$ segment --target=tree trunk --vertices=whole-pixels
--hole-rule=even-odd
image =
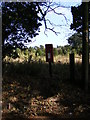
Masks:
[[[85,88],[86,93],[88,90],[88,70],[89,60],[89,56],[88,52],[89,54],[88,49],[88,39],[89,41],[88,37],[89,39],[88,30],[88,2],[84,2],[82,3],[83,5],[83,26],[82,33],[83,31],[83,36],[82,41],[83,39],[82,44],[82,71],[83,69],[82,76],[82,80],[84,80],[84,83],[83,81]]]

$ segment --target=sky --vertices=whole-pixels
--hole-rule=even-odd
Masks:
[[[54,47],[57,47],[57,45],[59,46],[63,46],[68,44],[67,40],[69,36],[70,38],[70,36],[76,32],[72,30],[70,30],[70,25],[72,22],[71,6],[77,6],[81,4],[81,0],[73,0],[73,3],[72,0],[63,0],[63,3],[61,0],[57,0],[55,1],[59,1],[61,6],[66,6],[66,8],[64,7],[60,7],[56,9],[56,12],[60,12],[64,14],[67,19],[67,23],[63,15],[56,15],[55,13],[51,12],[48,13],[46,17],[46,19],[48,19],[53,23],[57,25],[61,25],[62,26],[54,27],[55,32],[56,31],[61,33],[59,34],[58,35],[58,36],[54,33],[52,31],[48,30],[44,33],[45,29],[44,23],[42,21],[42,26],[40,27],[40,31],[39,35],[34,38],[33,38],[32,42],[28,46],[28,47],[32,46],[31,47],[37,46],[39,47],[41,45],[45,46],[45,44],[53,44]],[[48,23],[50,22],[47,22],[47,26],[49,27],[53,27]],[[46,33],[47,35],[44,34]]]

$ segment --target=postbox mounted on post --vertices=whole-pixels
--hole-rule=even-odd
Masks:
[[[46,53],[46,62],[53,62],[53,45],[51,44],[47,44],[45,45]]]

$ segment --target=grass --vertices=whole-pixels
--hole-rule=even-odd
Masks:
[[[42,85],[43,83],[43,89],[44,87],[47,92],[48,92],[49,88],[51,89],[50,85],[51,86],[55,88],[53,91],[53,88],[51,91],[55,92],[54,91],[54,90],[56,91],[58,90],[55,90],[56,88],[54,87],[59,87],[60,82],[70,82],[70,65],[67,63],[62,64],[60,63],[52,63],[52,77],[50,77],[49,70],[49,64],[47,63],[41,63],[37,62],[33,63],[19,63],[15,62],[17,63],[9,62],[11,63],[4,62],[3,65],[3,73],[2,71],[3,75],[3,80],[5,77],[6,76],[13,79],[14,78],[16,79],[21,78],[17,81],[20,81],[20,85],[21,84],[24,84],[24,80],[22,79],[25,79],[27,81],[27,85],[29,81],[26,79],[31,79],[33,76],[34,80],[34,83],[32,82],[33,85],[35,82],[35,80],[37,84],[41,84]],[[82,64],[79,63],[75,64],[75,80],[71,83],[78,85],[80,87],[82,87],[82,82],[83,84],[81,76],[82,71],[81,66],[81,65]],[[8,82],[10,81],[9,79]],[[23,81],[23,83],[21,82]],[[44,80],[46,81],[43,81]]]
[[[2,70],[3,75],[16,76],[20,75],[23,76],[31,76],[42,77],[49,76],[49,64],[47,63],[41,63],[37,62],[33,63],[16,63],[18,62],[14,63],[13,62],[9,63],[5,63],[4,61],[3,65]],[[70,65],[67,63],[62,64],[60,63],[52,63],[52,73],[53,77],[56,76],[61,80],[63,81],[65,80],[69,80],[70,76]],[[75,63],[75,79],[81,79],[81,64],[77,63],[76,65]]]
[[[90,105],[89,99],[90,98],[86,99],[85,94],[82,90],[68,83],[61,81],[57,77],[53,76],[52,78],[49,76],[44,76],[42,79],[40,76],[36,77],[28,76],[24,76],[20,75],[16,76],[12,75],[14,76],[3,76],[3,83],[2,81],[3,87],[3,109],[3,113],[7,113],[7,114],[11,113],[15,112],[16,115],[24,115],[25,117],[29,117],[33,115],[35,116],[39,115],[40,116],[45,115],[49,116],[51,113],[53,117],[54,114],[62,116],[65,116],[63,115],[69,116],[69,112],[70,113],[75,116],[81,115],[84,114],[84,110],[86,113],[87,107],[88,106],[89,111]],[[60,100],[53,101],[58,98]],[[10,103],[10,107],[8,107],[9,105]],[[13,117],[12,114],[11,115],[11,117]],[[87,113],[89,114],[88,111]]]
[[[76,102],[77,102],[76,106],[75,107],[79,108],[79,101],[81,105],[82,104],[84,103],[81,103],[81,97],[84,95],[81,95],[81,89],[78,96],[78,88],[77,91],[75,85],[71,85],[69,81],[70,77],[70,70],[69,72],[70,67],[68,63],[62,63],[64,64],[58,63],[52,63],[52,78],[49,74],[49,67],[48,63],[41,63],[37,62],[29,63],[20,63],[14,62],[6,63],[8,62],[3,62],[3,79],[2,83],[3,87],[2,93],[3,91],[3,110],[4,112],[8,110],[6,108],[8,104],[9,103],[15,107],[12,107],[9,112],[12,112],[12,110],[19,113],[24,115],[24,113],[29,116],[32,108],[34,114],[34,105],[31,109],[31,101],[32,101],[32,104],[36,101],[36,103],[35,104],[39,106],[40,105],[44,103],[42,102],[41,103],[42,98],[40,98],[42,95],[43,99],[43,100],[47,100],[45,103],[46,104],[48,103],[48,106],[47,107],[53,106],[51,101],[49,104],[48,102],[48,100],[50,97],[50,100],[53,96],[57,96],[59,92],[60,97],[62,96],[64,97],[60,99],[61,103],[60,102],[61,106],[67,107],[68,104],[68,110],[71,109],[69,105],[70,105]],[[79,81],[80,79],[81,81],[81,65],[82,64],[79,63],[75,64],[75,80]],[[37,113],[43,115],[43,110],[42,113]],[[56,104],[57,104],[57,102],[53,103]],[[39,108],[37,109],[39,112]],[[35,101],[33,101],[31,100],[35,100]],[[45,105],[44,107],[46,107]],[[39,99],[41,100],[38,100]],[[73,103],[72,102],[73,100]],[[65,105],[66,103],[66,106]],[[25,107],[27,108],[24,108]]]
[[[18,77],[18,75],[27,76],[34,76],[38,77],[39,76],[43,77],[45,76],[49,76],[49,64],[45,63],[40,63],[36,62],[38,63],[3,63],[3,75],[7,75],[11,76],[15,75],[13,76],[17,75]],[[68,79],[69,79],[69,64],[58,64],[52,63],[52,73],[53,77],[54,75],[59,77],[61,80]]]

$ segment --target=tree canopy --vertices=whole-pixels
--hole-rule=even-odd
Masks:
[[[71,10],[73,17],[73,23],[71,25],[71,29],[76,30],[78,32],[82,32],[82,13],[83,15],[82,10],[82,3],[80,6],[76,7],[75,6],[73,7],[72,5]]]
[[[9,46],[18,47],[23,48],[21,47],[25,44],[23,43],[31,42],[31,39],[29,38],[32,38],[39,34],[40,31],[41,21],[42,20],[40,15],[39,12],[39,11],[35,2],[28,3],[26,2],[4,2],[6,3],[2,3],[2,44],[4,48],[5,51],[5,46]]]
[[[52,11],[56,14],[61,15],[63,15],[65,19],[65,17],[64,14],[60,13],[58,13],[54,10],[59,7],[61,6],[55,3],[50,2],[46,3],[48,2],[3,2],[2,5],[2,34],[2,44],[3,56],[8,55],[6,54],[11,55],[11,54],[13,50],[14,49],[18,48],[23,49],[21,48],[26,48],[25,44],[23,43],[27,43],[32,42],[32,38],[37,37],[35,36],[39,35],[40,29],[41,24],[42,26],[42,21],[43,21],[45,26],[45,30],[44,32],[48,29],[55,33],[56,35],[59,33],[54,30],[54,27],[51,27],[51,28],[47,26],[47,22],[49,22],[49,24],[53,25],[55,24],[51,23],[49,19],[46,19],[46,17],[47,13]]]
[[[71,37],[68,38],[68,42],[72,48],[73,49],[75,49],[78,55],[79,53],[79,56],[82,52],[82,34],[78,33],[73,34]]]
[[[10,55],[12,51],[13,47],[15,50],[18,46],[18,48],[22,48],[26,46],[25,45],[24,43],[27,43],[32,42],[32,38],[33,38],[38,35],[39,35],[40,29],[41,24],[42,26],[42,21],[44,22],[45,28],[45,35],[47,29],[53,32],[57,35],[61,32],[59,32],[55,31],[55,27],[58,26],[53,23],[47,18],[46,17],[47,13],[54,11],[53,12],[53,13],[58,15],[62,15],[66,21],[67,24],[67,19],[66,17],[61,11],[59,12],[56,11],[57,8],[61,7],[61,5],[53,2],[2,2],[2,44],[3,56],[7,54],[6,53]],[[47,24],[47,23],[51,25],[49,27]],[[59,25],[60,27],[62,26],[60,25]]]
[[[77,7],[73,6],[75,7],[71,7],[71,11],[73,16],[73,23],[72,23],[70,28],[74,30],[75,30],[80,33],[81,31],[82,33],[82,23],[83,11],[83,7],[81,3],[81,5]],[[88,2],[89,10],[88,15],[89,13],[89,28],[90,26],[90,2]]]

